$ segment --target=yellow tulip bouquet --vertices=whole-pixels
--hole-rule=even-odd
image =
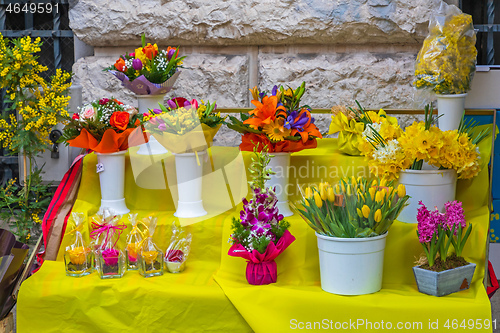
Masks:
[[[461,94],[469,91],[473,76],[475,71],[477,51],[475,46],[476,38],[471,15],[463,14],[456,6],[448,6],[445,12],[441,13],[432,19],[429,24],[429,34],[424,41],[421,49],[418,54],[415,69],[415,75],[416,79],[413,85],[418,89],[429,88],[438,94]]]
[[[328,134],[339,133],[338,138],[338,147],[341,152],[350,155],[361,155],[361,152],[358,147],[359,144],[362,140],[363,132],[368,124],[376,124],[389,123],[386,125],[397,126],[397,119],[394,117],[387,116],[386,112],[381,108],[378,113],[373,111],[365,111],[357,101],[358,109],[342,106],[335,106],[331,108],[332,116],[332,121],[331,121]]]
[[[477,144],[489,135],[489,128],[481,131],[476,130],[476,125],[474,121],[462,122],[457,130],[442,131],[434,125],[436,118],[432,114],[432,108],[428,104],[425,108],[425,121],[415,122],[403,131],[398,127],[392,127],[382,124],[378,126],[369,124],[363,133],[363,140],[359,145],[359,149],[368,161],[371,172],[377,176],[388,179],[398,178],[398,171],[408,169],[421,170],[424,162],[440,169],[456,169],[459,179],[467,179],[472,178],[478,174],[480,170],[479,160],[480,156]]]
[[[306,221],[311,228],[319,234],[332,237],[347,238],[362,238],[378,236],[386,233],[405,206],[409,198],[403,185],[394,186],[392,181],[388,182],[378,179],[370,180],[361,177],[342,178],[334,187],[327,183],[320,183],[318,187],[307,187],[301,201],[304,209],[297,209],[302,218]]]

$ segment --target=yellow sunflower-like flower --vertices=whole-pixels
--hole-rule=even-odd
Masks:
[[[265,125],[263,129],[264,133],[266,133],[270,140],[275,141],[283,141],[285,137],[290,135],[291,134],[291,130],[284,127],[284,119],[282,118],[278,118],[274,120],[274,121],[267,125]]]

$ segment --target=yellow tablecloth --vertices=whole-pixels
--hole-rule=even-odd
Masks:
[[[235,148],[213,147],[211,163],[206,162],[203,196],[208,217],[181,221],[193,235],[192,252],[184,273],[144,279],[135,272],[127,272],[121,280],[100,280],[96,274],[80,278],[66,277],[61,254],[69,240],[64,237],[58,262],[45,262],[40,271],[23,283],[19,296],[17,311],[19,332],[188,332],[193,331],[236,332],[255,331],[259,332],[288,331],[309,327],[367,331],[413,325],[408,331],[429,331],[429,325],[438,325],[442,331],[447,320],[450,327],[458,322],[455,332],[470,331],[459,326],[464,319],[474,319],[474,331],[480,331],[477,320],[483,324],[491,319],[490,304],[482,283],[483,278],[488,224],[487,193],[487,168],[472,181],[459,181],[456,199],[464,201],[467,218],[475,227],[464,253],[467,259],[478,264],[470,290],[439,298],[418,293],[411,268],[415,259],[422,251],[415,233],[416,225],[395,222],[389,233],[385,255],[383,289],[376,294],[360,296],[337,296],[322,291],[320,287],[318,255],[314,232],[297,216],[290,217],[291,232],[297,239],[278,259],[278,283],[266,286],[249,286],[244,278],[246,261],[227,256],[231,218],[239,213],[241,197],[247,194],[242,157]],[[169,174],[173,167],[173,158],[168,153],[164,161],[138,157],[132,148],[126,170],[126,199],[128,207],[142,217],[155,212],[160,221],[155,239],[164,250],[168,242],[174,207],[175,192],[167,189],[174,181]],[[366,175],[367,170],[362,157],[350,157],[337,153],[335,139],[319,140],[318,148],[293,154],[290,184],[303,185],[346,175]],[[95,172],[95,155],[85,157],[82,183],[74,210],[91,215],[97,211],[100,197],[98,178]],[[489,141],[480,148],[487,152]],[[248,166],[249,154],[242,154]],[[488,156],[483,154],[483,162],[487,163]]]

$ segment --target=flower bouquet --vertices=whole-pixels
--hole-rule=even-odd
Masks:
[[[191,246],[192,237],[191,233],[185,231],[182,227],[178,226],[174,221],[172,224],[172,234],[170,244],[165,252],[165,256],[164,261],[166,265],[167,269],[170,273],[178,273],[182,272],[185,268],[185,264],[189,255],[190,250]]]
[[[341,106],[334,106],[331,110],[333,114],[328,133],[329,134],[339,133],[338,138],[338,147],[341,152],[350,155],[360,155],[361,153],[358,147],[358,143],[362,138],[362,134],[367,124],[380,124],[387,121],[392,125],[397,125],[397,119],[394,117],[387,116],[384,110],[380,109],[378,113],[371,111],[364,112],[360,104],[356,100],[359,110],[350,107],[348,108]]]
[[[249,284],[260,285],[275,283],[277,279],[277,267],[274,259],[285,250],[295,239],[288,230],[290,224],[283,219],[283,215],[279,214],[277,207],[277,198],[273,189],[265,186],[265,182],[271,170],[266,168],[270,158],[265,147],[259,153],[254,149],[255,157],[252,157],[252,167],[259,171],[254,174],[253,179],[250,183],[253,195],[251,200],[243,199],[243,209],[240,213],[240,219],[233,218],[231,239],[232,245],[228,252],[229,256],[241,257],[247,260],[246,277]]]
[[[270,95],[266,92],[259,92],[256,86],[251,90],[253,98],[252,103],[256,108],[248,113],[248,115],[241,113],[241,121],[235,117],[229,116],[231,123],[228,127],[243,134],[240,146],[240,151],[253,151],[253,147],[258,143],[260,148],[267,146],[270,152],[296,152],[308,148],[315,148],[317,145],[316,138],[322,138],[322,135],[314,123],[314,119],[311,115],[309,106],[300,106],[300,100],[305,91],[305,81],[295,90],[289,88],[285,90],[282,86],[274,86]]]
[[[444,202],[454,201],[457,175],[459,179],[470,179],[479,173],[480,169],[479,160],[480,156],[477,144],[489,135],[489,129],[477,130],[475,121],[462,122],[457,130],[444,131],[433,125],[435,118],[432,114],[432,108],[425,107],[425,121],[415,122],[403,131],[397,126],[392,126],[385,123],[368,125],[363,134],[363,139],[358,146],[360,150],[368,161],[371,172],[378,176],[388,179],[399,178],[399,182],[406,185],[407,190],[412,199],[409,205],[402,213],[400,220],[404,222],[416,223],[417,202],[422,199],[428,206],[437,206],[440,210],[444,209]]]
[[[418,262],[419,266],[413,268],[419,291],[428,294],[436,296],[444,296],[461,290],[468,289],[472,280],[476,264],[469,263],[462,257],[463,249],[470,235],[473,225],[469,225],[466,229],[466,222],[461,202],[454,201],[445,203],[445,212],[441,213],[436,209],[430,212],[425,205],[420,200],[417,218],[418,224],[417,233],[419,240],[423,247],[425,254]],[[450,245],[453,245],[455,253],[449,256],[448,252]]]
[[[111,66],[105,69],[113,74],[122,81],[122,85],[138,95],[163,95],[171,90],[179,74],[178,68],[182,65],[182,62],[185,57],[178,57],[179,49],[172,47],[159,51],[157,45],[146,44],[144,33],[141,38],[142,42],[142,47],[136,49],[135,52],[123,55]]]
[[[85,220],[83,213],[72,212],[71,215],[71,220],[73,221],[74,225],[73,229],[67,233],[67,235],[71,234],[74,238],[73,242],[67,247],[64,255],[66,270],[66,274],[69,276],[79,277],[87,275],[91,273],[93,268],[93,260],[94,260],[91,247],[84,241],[81,231],[83,229]]]
[[[178,97],[167,101],[166,106],[160,105],[160,109],[154,109],[144,115],[145,125],[147,132],[154,134],[160,143],[172,152],[177,154],[198,152],[203,151],[212,145],[213,139],[220,128],[225,119],[216,112],[217,107],[216,103],[205,102],[201,99],[201,103],[194,99],[190,101],[182,97]]]
[[[415,78],[414,86],[418,89],[432,90],[437,95],[439,113],[444,115],[440,120],[440,128],[444,130],[457,129],[464,110],[466,94],[471,89],[471,84],[475,70],[477,51],[475,46],[476,38],[471,15],[462,13],[457,7],[452,5],[440,10],[436,16],[431,19],[429,25],[429,32],[417,57],[415,69]]]
[[[372,181],[361,177],[357,179],[342,179],[334,186],[322,182],[318,187],[308,187],[300,203],[304,208],[298,210],[301,216],[316,233],[318,240],[321,280],[321,288],[327,292],[344,295],[356,295],[372,293],[379,291],[382,284],[383,262],[386,236],[389,229],[404,207],[409,198],[403,185],[394,186],[392,181],[388,182],[378,179]]]

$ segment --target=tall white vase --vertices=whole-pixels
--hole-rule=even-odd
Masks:
[[[175,154],[176,175],[177,179],[178,199],[177,209],[173,216],[183,218],[190,218],[199,217],[207,214],[203,206],[202,195],[202,175],[204,159],[206,151],[202,152],[198,152],[198,159],[195,153],[189,153]]]
[[[402,210],[398,218],[399,221],[409,223],[417,223],[416,217],[419,206],[419,201],[422,201],[429,210],[434,210],[434,206],[444,213],[444,204],[449,201],[453,201],[455,198],[457,175],[456,171],[451,168],[446,170],[401,170],[399,173],[399,184],[404,184],[406,188],[406,194],[410,196],[409,205]]]
[[[442,115],[438,121],[439,127],[442,131],[453,130],[457,129],[464,113],[465,107],[465,100],[467,93],[463,94],[455,94],[443,95],[437,94],[437,99],[438,115]]]
[[[277,206],[280,214],[286,217],[294,215],[290,208],[288,200],[289,177],[290,157],[290,153],[270,153],[270,155],[273,155],[268,166],[270,168],[276,173],[270,177],[271,179],[266,182],[267,187],[275,188],[275,192],[278,198]]]
[[[164,94],[158,95],[136,95],[138,100],[139,112],[142,113],[147,113],[149,109],[159,109],[159,104],[163,104]],[[149,142],[141,145],[140,146],[136,154],[143,155],[153,155],[164,154],[168,152],[152,135],[149,138]]]
[[[126,150],[114,153],[96,153],[98,159],[97,170],[99,175],[101,192],[101,208],[111,208],[117,215],[122,215],[130,212],[126,205],[124,194],[125,172],[125,156]]]

